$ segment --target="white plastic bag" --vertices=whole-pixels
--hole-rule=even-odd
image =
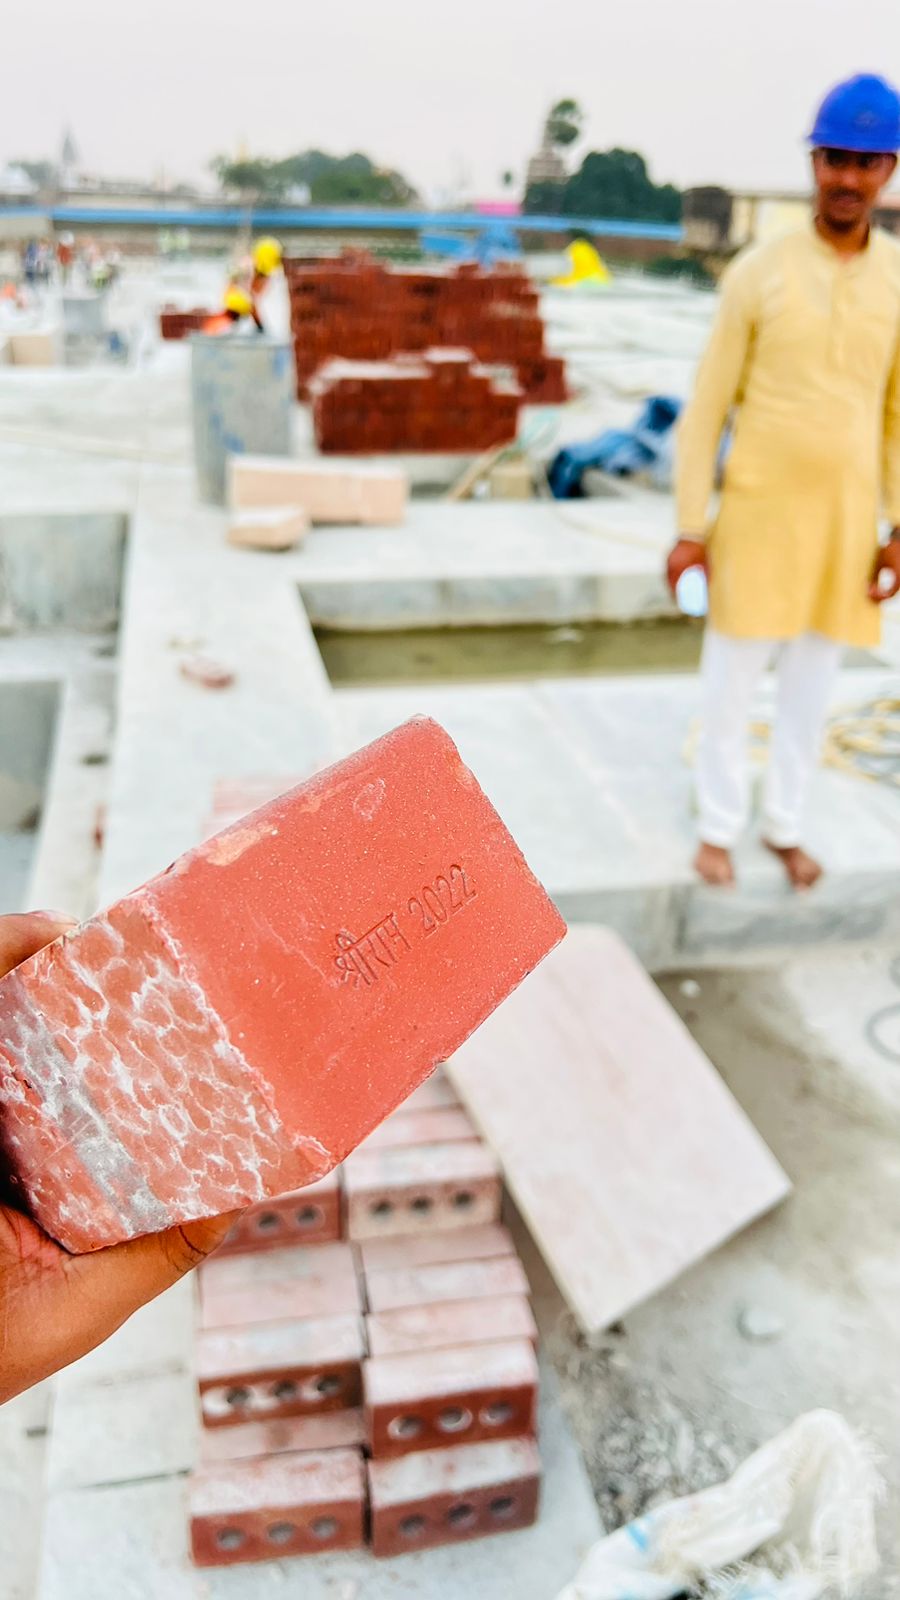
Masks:
[[[837,1595],[850,1596],[861,1582],[879,1568],[874,1515],[881,1485],[869,1450],[837,1413],[821,1410],[800,1417],[787,1430],[758,1450],[723,1484],[658,1508],[594,1545],[576,1578],[556,1600],[666,1600],[687,1590],[727,1600],[815,1600],[833,1586]]]

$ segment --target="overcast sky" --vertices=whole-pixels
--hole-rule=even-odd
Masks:
[[[623,145],[646,153],[655,177],[684,184],[715,181],[735,186],[795,186],[804,182],[803,138],[819,93],[839,76],[864,69],[900,76],[899,0],[680,0],[371,0],[151,0],[46,0],[10,11],[5,26],[0,104],[0,159],[56,155],[65,125],[73,131],[84,167],[104,174],[201,178],[212,155],[246,145],[253,154],[283,155],[312,145],[340,154],[356,148],[400,169],[429,196],[465,175],[472,192],[497,193],[499,174],[508,166],[520,174],[537,140],[546,104],[565,94],[578,98],[587,112],[586,149]]]

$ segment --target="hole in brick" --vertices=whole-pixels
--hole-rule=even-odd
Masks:
[[[468,1209],[474,1205],[475,1201],[475,1197],[473,1193],[469,1191],[460,1191],[453,1195],[452,1202],[455,1208],[462,1210]]]
[[[252,1398],[251,1390],[243,1386],[235,1386],[226,1390],[225,1395],[226,1403],[237,1410],[249,1404]]]
[[[326,1516],[317,1518],[311,1523],[311,1530],[315,1538],[325,1541],[333,1538],[338,1531],[338,1523],[336,1518]]]
[[[293,1525],[286,1522],[279,1522],[267,1527],[267,1537],[273,1544],[287,1544],[294,1538],[299,1530]]]
[[[426,1214],[433,1208],[433,1201],[430,1197],[422,1195],[413,1199],[410,1205],[410,1209],[419,1214]]]
[[[466,1409],[459,1407],[450,1407],[441,1412],[438,1417],[438,1425],[442,1431],[450,1433],[457,1433],[467,1430],[472,1422],[472,1414]]]
[[[513,1407],[508,1403],[499,1401],[488,1405],[480,1411],[480,1421],[485,1425],[491,1427],[498,1427],[509,1423],[514,1416]]]
[[[422,1430],[423,1425],[421,1419],[412,1415],[402,1415],[391,1419],[387,1430],[390,1437],[394,1439],[410,1439],[416,1437]]]
[[[219,1530],[216,1535],[216,1542],[219,1548],[228,1551],[236,1550],[244,1544],[246,1536],[242,1530],[230,1526]]]
[[[334,1375],[323,1375],[315,1380],[313,1385],[315,1392],[323,1398],[333,1396],[339,1393],[342,1388],[342,1380]]]
[[[391,1202],[387,1200],[380,1200],[370,1204],[369,1208],[370,1214],[376,1217],[384,1218],[390,1216],[393,1211],[393,1206]]]
[[[320,1207],[313,1205],[307,1205],[296,1212],[296,1221],[299,1227],[305,1229],[311,1228],[321,1224],[324,1218],[324,1213]]]
[[[491,1501],[489,1506],[490,1514],[498,1520],[508,1519],[514,1514],[516,1507],[515,1499],[511,1496],[499,1496]]]
[[[462,1503],[450,1508],[447,1514],[447,1522],[456,1529],[463,1529],[473,1526],[476,1520],[476,1513],[474,1507],[467,1503]]]
[[[268,1211],[261,1214],[258,1218],[256,1224],[257,1230],[264,1232],[271,1231],[279,1226],[280,1219],[276,1212]]]
[[[294,1399],[297,1395],[297,1384],[292,1380],[283,1379],[278,1381],[272,1385],[270,1392],[274,1398],[280,1401],[288,1401]]]
[[[411,1515],[402,1519],[399,1525],[399,1534],[406,1539],[415,1539],[424,1533],[426,1526],[425,1518],[419,1515]]]

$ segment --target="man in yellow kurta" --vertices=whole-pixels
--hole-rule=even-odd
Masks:
[[[801,847],[802,817],[842,646],[871,646],[879,639],[878,604],[900,589],[900,245],[870,225],[878,195],[895,170],[900,139],[900,95],[881,79],[866,76],[841,84],[826,97],[811,136],[817,205],[809,225],[739,256],[725,274],[716,324],[680,428],[676,485],[680,536],[668,560],[672,589],[687,569],[702,564],[709,574],[710,612],[702,664],[703,728],[696,769],[701,841],[695,865],[705,881],[723,886],[734,881],[731,851],[747,820],[749,790],[747,730],[753,693],[770,662],[778,661],[778,702],[765,794],[764,842],[781,858],[793,887],[809,888],[822,869]],[[718,514],[709,516],[723,426],[737,407]],[[881,513],[893,527],[888,541],[878,544]]]

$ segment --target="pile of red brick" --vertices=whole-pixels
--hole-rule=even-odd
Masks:
[[[159,318],[161,338],[168,341],[180,340],[201,329],[207,319],[211,314],[209,310],[204,308],[195,308],[191,310],[181,310],[171,305],[162,307]]]
[[[359,362],[336,359],[322,366],[310,383],[316,443],[322,453],[381,453],[401,451],[481,451],[512,442],[516,437],[522,388],[475,361],[472,351],[449,348],[427,349],[422,356],[402,355],[390,361]]]
[[[540,1466],[535,1438],[538,1373],[527,1280],[499,1214],[501,1187],[497,1168],[444,1076],[425,1083],[346,1163],[342,1173],[245,1214],[217,1255],[201,1268],[197,1373],[203,1422],[201,1458],[190,1483],[191,1544],[195,1563],[215,1565],[361,1548],[385,1557],[530,1525],[537,1515]]]
[[[480,362],[511,367],[529,403],[560,404],[568,398],[563,359],[546,354],[537,292],[527,275],[515,267],[497,267],[488,271],[467,263],[447,273],[396,271],[357,251],[342,257],[317,261],[286,259],[299,395],[305,398],[313,374],[331,357],[380,362],[402,352],[420,352],[435,346],[470,348]]]

